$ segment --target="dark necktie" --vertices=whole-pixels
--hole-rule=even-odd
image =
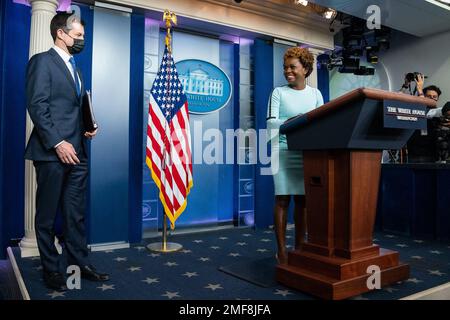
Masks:
[[[70,63],[72,67],[74,74],[75,85],[77,94],[77,96],[80,96],[80,92],[81,92],[79,80],[77,72],[77,70],[74,58],[72,56],[69,60]]]

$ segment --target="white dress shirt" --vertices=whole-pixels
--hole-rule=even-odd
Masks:
[[[65,62],[66,66],[70,72],[75,82],[75,78],[74,74],[75,70],[74,71],[71,64],[69,61],[72,56],[72,55],[69,54],[62,49],[55,45],[53,48],[59,55],[63,60]],[[78,76],[78,80],[80,88],[81,88],[81,82],[79,74],[77,74]]]

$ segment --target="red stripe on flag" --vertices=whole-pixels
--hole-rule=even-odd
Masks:
[[[160,120],[154,111],[153,108],[150,108],[150,112],[152,120],[152,122],[155,126],[157,130],[160,134],[163,142],[165,144],[166,150],[170,150],[170,144],[168,140],[169,140],[163,127],[160,121]]]

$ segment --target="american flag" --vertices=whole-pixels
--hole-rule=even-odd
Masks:
[[[191,142],[187,98],[179,78],[173,58],[166,45],[163,58],[157,75],[151,89],[148,117],[147,133],[146,162],[152,173],[152,177],[159,189],[159,196],[167,216],[171,223],[171,228],[175,227],[175,222],[187,206],[187,196],[193,184],[191,153]]]

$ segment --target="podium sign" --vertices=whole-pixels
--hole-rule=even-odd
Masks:
[[[416,105],[400,101],[392,100],[384,100],[384,128],[393,128],[416,129],[423,130],[427,129],[427,125],[426,116],[427,110],[425,105]]]

